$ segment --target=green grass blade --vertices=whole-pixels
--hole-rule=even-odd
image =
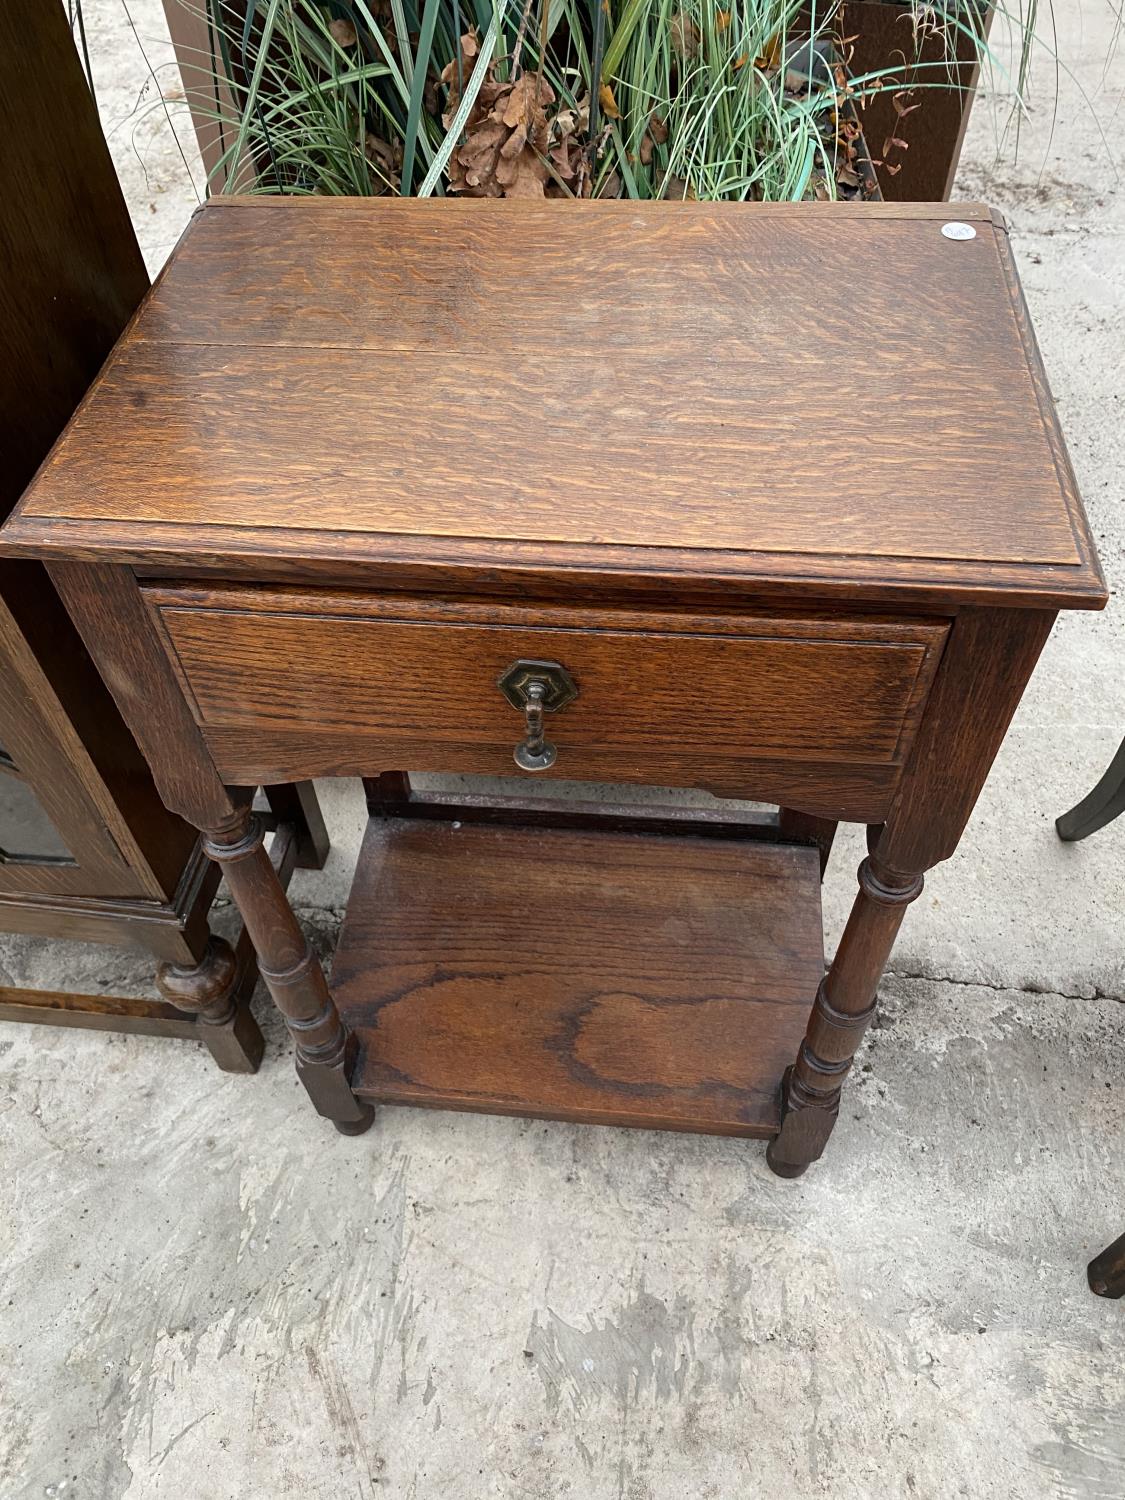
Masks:
[[[429,63],[440,0],[425,0],[418,45],[416,64],[411,86],[406,125],[403,141],[403,160],[401,176],[401,191],[408,195],[412,186],[415,149],[429,67]]]
[[[433,159],[417,194],[422,199],[433,193],[464,128],[481,87],[487,77],[505,0],[501,0],[493,14],[482,42],[477,60],[450,126]]]

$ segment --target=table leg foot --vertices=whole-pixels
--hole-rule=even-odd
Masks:
[[[1079,841],[1096,832],[1125,812],[1125,741],[1123,741],[1106,772],[1094,788],[1076,806],[1055,820],[1058,837],[1065,841]]]
[[[209,934],[200,962],[193,966],[167,962],[160,965],[156,978],[161,995],[177,1008],[196,1015],[199,1023],[199,1035],[221,1070],[233,1073],[252,1074],[257,1071],[264,1051],[264,1039],[247,1005],[238,1003],[238,963],[234,952],[225,940]]]
[[[346,1136],[358,1136],[364,1134],[374,1122],[375,1116],[375,1109],[373,1105],[367,1104],[360,1104],[363,1114],[359,1120],[352,1122],[337,1120],[333,1122],[337,1131]]]
[[[350,1080],[356,1063],[357,1041],[355,1035],[338,1023],[340,1028],[333,1038],[320,1045],[306,1045],[298,1030],[291,1024],[290,1028],[297,1040],[296,1071],[314,1106],[321,1116],[331,1120],[342,1134],[360,1134],[370,1127],[374,1117],[373,1105],[361,1100],[351,1091]],[[321,1016],[317,1021],[318,1028],[326,1018]]]
[[[766,1155],[766,1164],[775,1175],[785,1179],[794,1179],[803,1175],[808,1169],[808,1163],[793,1163],[780,1159],[777,1153],[776,1142],[776,1137],[767,1144]]]
[[[839,1083],[819,1089],[813,1089],[802,1083],[795,1068],[789,1068],[785,1075],[782,1087],[782,1124],[779,1133],[768,1143],[766,1155],[767,1165],[778,1176],[791,1179],[802,1175],[811,1163],[821,1156],[836,1122],[840,1094]],[[814,1061],[803,1043],[798,1062],[808,1068]]]

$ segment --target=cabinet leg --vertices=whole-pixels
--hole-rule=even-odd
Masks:
[[[257,821],[242,809],[226,825],[204,831],[204,849],[222,866],[227,882],[258,955],[260,973],[296,1044],[296,1070],[319,1113],[332,1121],[341,1133],[355,1135],[367,1130],[374,1117],[373,1107],[354,1096],[349,1083],[355,1062],[356,1040],[345,1026],[332,999],[323,971],[295,918],[277,874],[265,850],[262,833]]]
[[[163,997],[179,1009],[197,1015],[200,1037],[221,1070],[251,1075],[257,1071],[264,1051],[264,1039],[247,1005],[241,1002],[238,992],[239,966],[235,953],[225,940],[208,933],[198,964],[192,965],[163,962],[157,972],[157,985]]]
[[[796,1060],[784,1078],[781,1130],[767,1147],[767,1163],[777,1176],[798,1177],[822,1154],[838,1115],[842,1087],[861,1039],[874,1012],[877,987],[908,904],[922,892],[923,876],[892,871],[870,856],[860,865],[858,892],[833,963],[819,987],[807,1030]]]

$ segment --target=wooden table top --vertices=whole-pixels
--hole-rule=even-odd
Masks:
[[[320,576],[436,566],[483,575],[505,567],[527,575],[639,574],[668,583],[708,580],[817,597],[1100,607],[1106,595],[1002,225],[981,205],[743,205],[249,198],[214,201],[197,214],[167,268],[3,534],[3,550],[19,555],[116,560],[149,569]],[[940,230],[950,220],[971,224],[975,238],[949,239]]]

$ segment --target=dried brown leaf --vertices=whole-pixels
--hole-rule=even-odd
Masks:
[[[776,70],[781,65],[781,34],[776,32],[766,45],[764,52],[755,59],[755,67],[764,72]]]
[[[484,197],[543,197],[552,175],[544,159],[549,146],[550,128],[545,109],[556,100],[549,83],[533,73],[524,73],[516,81],[501,83],[491,77],[483,84],[466,121],[464,142],[454,153],[448,170],[452,192]],[[455,107],[451,98],[450,118]]]
[[[599,86],[599,102],[602,110],[606,117],[612,120],[620,119],[620,112],[611,86],[604,83]]]
[[[670,27],[672,47],[679,57],[686,59],[695,57],[699,50],[701,38],[699,30],[690,17],[680,10],[671,16]]]
[[[663,196],[666,200],[694,200],[696,196],[695,191],[685,179],[679,176],[670,176],[666,181]]]

